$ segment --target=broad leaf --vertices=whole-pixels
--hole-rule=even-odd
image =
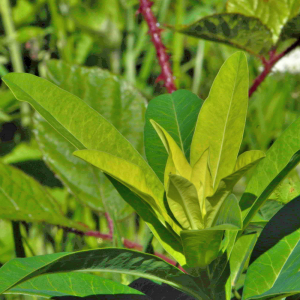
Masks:
[[[293,123],[292,123],[274,143],[268,151],[265,158],[259,162],[252,176],[240,201],[240,205],[243,212],[244,224],[244,228],[248,225],[251,220],[265,202],[276,187],[287,174],[297,165],[300,160],[300,139],[298,133],[300,129],[300,119],[298,119]]]
[[[111,248],[100,249],[70,253],[59,253],[22,259],[18,258],[12,260],[4,265],[0,270],[0,293],[3,293],[17,285],[25,281],[40,275],[46,274],[75,271],[92,271],[109,272],[129,274],[166,283],[191,295],[198,299],[208,299],[206,295],[200,289],[197,285],[195,280],[190,276],[185,274],[178,269],[155,256],[131,250]]]
[[[230,257],[230,263],[231,279],[232,287],[236,285],[237,281],[242,273],[249,258],[256,242],[257,240],[257,236],[256,234],[253,234],[249,235],[244,235],[239,238],[235,244]]]
[[[278,39],[281,32],[282,28],[288,20],[292,18],[298,14],[300,7],[300,2],[296,0],[297,1],[283,0],[280,1],[276,0],[261,1],[251,0],[229,0],[227,3],[227,11],[233,13],[238,13],[242,14],[246,16],[255,17],[259,19],[271,30],[272,34],[273,42],[276,43]]]
[[[248,103],[248,69],[245,55],[241,52],[238,52],[233,55],[224,63],[217,76],[214,82],[209,95],[204,104],[199,114],[191,148],[191,165],[194,166],[206,149],[209,149],[209,162],[213,184],[216,189],[221,179],[231,174],[235,166],[243,135]]]
[[[97,211],[104,211],[103,202],[110,206],[111,210],[115,211],[115,214],[118,219],[122,219],[128,215],[132,210],[113,187],[107,178],[100,171],[78,158],[71,154],[77,149],[55,130],[54,130],[50,124],[37,114],[35,115],[34,122],[34,132],[40,148],[44,155],[44,160],[65,185],[70,189],[75,196],[77,200],[93,209]]]
[[[199,111],[202,105],[203,101],[194,94],[185,90],[180,90],[170,94],[162,95],[152,99],[148,105],[145,118],[146,118],[145,129],[144,133],[145,137],[145,150],[148,162],[163,183],[165,166],[167,161],[168,155],[161,141],[150,122],[151,118],[152,119],[159,124],[169,133],[188,159],[190,155],[190,146],[195,126]]]
[[[143,293],[124,285],[105,278],[102,278],[98,276],[89,274],[71,272],[73,273],[50,274],[39,276],[22,283],[7,291],[5,294],[23,294],[47,298],[58,297],[79,297],[94,296],[95,299],[111,295],[123,295],[124,299],[126,299],[126,295],[134,296],[135,295],[143,295]],[[145,296],[141,298],[132,298],[135,299],[149,299]]]
[[[189,25],[183,25],[175,29],[182,33],[199,38],[226,44],[249,52],[257,55],[268,53],[272,46],[272,32],[257,18],[234,13],[221,13],[205,17]]]
[[[210,228],[209,229],[199,230],[185,230],[181,231],[181,237],[185,255],[187,261],[187,265],[192,268],[197,268],[195,267],[203,268],[210,264],[212,261],[218,257],[221,243],[224,232],[223,230],[214,230]]]
[[[58,225],[77,229],[82,231],[86,231],[86,228],[64,217],[58,204],[46,190],[37,182],[32,178],[14,167],[0,163],[0,218],[4,219],[31,222],[46,222],[50,224]]]
[[[198,198],[197,191],[194,185],[190,181],[179,175],[171,174],[170,178],[167,196],[169,206],[174,216],[184,229],[202,229],[204,225],[201,212]]]
[[[300,36],[300,14],[296,16],[287,23],[286,24],[283,28],[281,33],[280,40],[284,41],[289,39],[294,38],[298,39]]]
[[[258,299],[281,298],[287,297],[294,294],[300,293],[300,275],[299,271],[300,261],[300,224],[299,220],[300,198],[298,197],[283,207],[269,222],[263,230],[257,242],[252,254],[250,262],[251,263],[246,276],[243,299]]]

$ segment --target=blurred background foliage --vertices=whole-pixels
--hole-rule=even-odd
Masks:
[[[146,103],[156,96],[167,92],[161,83],[155,82],[160,73],[154,48],[147,33],[148,27],[141,15],[136,14],[139,4],[137,0],[0,0],[0,77],[11,71],[30,73],[44,77],[80,97],[106,117],[143,153],[143,126]],[[48,125],[25,104],[20,105],[5,85],[0,85],[0,161],[19,168],[42,184],[59,204],[64,215],[73,220],[105,233],[109,231],[104,212],[109,208],[118,225],[117,232],[121,236],[144,245],[149,237],[146,226],[123,202],[108,183],[103,183],[106,190],[97,204],[97,192],[89,182],[89,174],[84,178],[79,177],[88,167],[72,158],[72,148]],[[162,36],[171,60],[178,88],[190,90],[205,100],[212,82],[224,60],[237,50],[231,47],[182,35],[165,28],[165,24],[177,25],[190,23],[202,17],[225,10],[226,0],[155,0],[152,8],[163,30]],[[249,101],[249,109],[242,151],[253,149],[267,150],[276,138],[299,116],[300,100],[300,70],[295,69],[296,56],[285,58],[285,63],[275,70],[263,83]],[[24,246],[26,256],[109,246],[111,242],[69,233],[54,225],[17,222],[2,219],[0,223],[0,265],[15,257],[18,247]],[[257,223],[252,225],[253,230],[257,230],[284,204],[300,193],[299,174],[294,170],[272,195],[261,213]],[[251,83],[261,70],[261,65],[257,58],[247,54]],[[132,278],[116,275],[102,274],[127,284]],[[245,178],[236,186],[236,193],[240,194],[244,187]],[[163,251],[155,239],[153,243],[155,251]],[[13,236],[19,235],[22,239],[14,242]],[[21,296],[6,296],[9,300]],[[99,181],[104,180],[99,173]]]

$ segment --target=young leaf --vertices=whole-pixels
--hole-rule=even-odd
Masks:
[[[161,141],[150,122],[151,118],[152,119],[163,127],[171,136],[185,155],[188,160],[190,156],[190,147],[193,134],[198,114],[203,102],[203,101],[194,94],[186,90],[179,90],[171,94],[162,95],[152,99],[148,105],[145,116],[146,120],[144,133],[145,143],[145,150],[148,162],[163,183],[165,166],[167,161],[168,155]]]
[[[263,230],[257,242],[252,254],[250,261],[250,266],[247,273],[244,290],[243,299],[256,299],[281,298],[300,293],[300,275],[299,271],[300,259],[300,224],[299,220],[300,198],[298,197],[282,208],[269,222]]]
[[[124,299],[126,299],[126,295],[132,296],[132,299],[149,299],[145,296],[141,298],[133,298],[137,295],[144,295],[140,292],[127,286],[111,280],[94,275],[82,273],[70,272],[71,273],[49,274],[33,278],[25,282],[20,284],[9,290],[4,294],[22,294],[43,297],[43,298],[64,297],[70,296],[75,297],[84,297],[88,296],[101,297],[105,297],[105,295],[123,295]]]
[[[32,178],[14,167],[0,163],[0,218],[10,220],[32,222],[46,222],[50,224],[58,225],[77,229],[82,231],[86,231],[86,228],[64,217],[58,204],[42,186]]]
[[[199,230],[185,230],[181,231],[181,237],[185,255],[186,257],[188,267],[194,268],[198,267],[200,268],[204,268],[208,265],[215,259],[218,257],[221,243],[224,232],[223,230],[214,230],[210,228],[209,229]]]
[[[299,11],[300,7],[300,1],[286,1],[288,0],[280,1],[276,0],[264,1],[248,0],[244,1],[234,0],[229,0],[227,3],[227,11],[233,13],[238,13],[242,14],[246,16],[254,17],[259,19],[270,29],[272,33],[272,38],[275,45],[278,39],[282,29],[288,20],[296,16]]]
[[[273,45],[272,40],[272,33],[260,20],[255,17],[251,17],[244,15],[233,13],[221,13],[204,17],[194,23],[189,25],[185,25],[175,28],[178,31],[185,34],[199,38],[226,44],[249,52],[258,55],[267,54]]]
[[[224,63],[217,76],[214,82],[209,95],[202,108],[199,115],[191,147],[191,163],[192,168],[207,148],[209,148],[209,161],[213,184],[214,189],[217,187],[221,179],[229,175],[234,170],[243,135],[248,103],[248,69],[245,55],[241,52],[238,52],[233,55]]]
[[[209,299],[201,289],[197,285],[195,280],[190,276],[185,274],[175,267],[167,263],[161,259],[155,256],[125,249],[108,248],[104,249],[100,249],[68,253],[59,253],[22,259],[18,258],[12,260],[4,265],[0,270],[0,294],[5,292],[19,284],[33,278],[44,274],[77,271],[91,271],[110,272],[128,274],[166,283],[191,295],[198,299]]]
[[[244,229],[246,227],[262,205],[264,204],[268,197],[285,176],[295,167],[300,160],[300,139],[298,135],[300,128],[300,119],[298,119],[293,123],[292,123],[274,143],[268,151],[265,158],[259,162],[252,176],[240,201],[240,205],[243,212],[244,224]]]
[[[154,121],[150,120],[151,123],[161,140],[167,152],[172,158],[172,160],[176,169],[179,173],[182,176],[187,179],[190,179],[191,173],[191,167],[189,164],[182,151],[167,131]]]
[[[203,228],[203,222],[196,188],[192,183],[183,177],[178,175],[170,175],[169,187],[167,193],[167,197],[170,208],[174,216],[184,229],[190,228],[195,230]]]

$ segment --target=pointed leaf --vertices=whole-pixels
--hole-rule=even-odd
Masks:
[[[274,44],[276,43],[283,27],[289,19],[293,18],[299,12],[300,6],[300,1],[281,0],[283,1],[273,0],[266,1],[246,0],[241,1],[239,0],[229,0],[227,3],[227,11],[233,13],[239,13],[247,16],[259,18],[262,22],[264,24],[271,30]]]
[[[159,136],[168,154],[171,155],[174,165],[179,174],[187,179],[190,179],[191,173],[191,168],[181,149],[180,148],[176,143],[168,132],[157,123],[153,120],[150,120],[151,123],[155,130]]]
[[[155,256],[131,250],[110,248],[67,253],[59,253],[22,259],[18,258],[12,260],[4,265],[0,270],[0,294],[8,290],[21,283],[40,275],[54,273],[77,271],[92,271],[109,272],[129,274],[166,283],[191,295],[198,299],[208,299],[204,293],[200,289],[192,277],[185,274],[175,267],[167,263],[161,259]]]
[[[255,17],[251,17],[244,15],[233,13],[221,13],[204,17],[192,24],[177,27],[176,30],[184,34],[207,40],[226,44],[249,52],[256,55],[267,54],[273,45],[272,40],[272,33],[260,20]]]
[[[165,166],[167,161],[168,155],[158,136],[150,122],[150,118],[159,124],[169,133],[188,159],[190,155],[190,147],[193,134],[198,114],[203,102],[203,101],[194,94],[186,90],[179,90],[171,94],[162,95],[152,99],[148,105],[145,118],[146,118],[145,129],[144,133],[145,137],[145,150],[148,162],[162,182],[163,182]]]
[[[265,202],[276,187],[289,172],[297,165],[300,160],[300,139],[298,133],[300,129],[300,119],[298,119],[293,123],[292,123],[274,143],[267,152],[265,158],[259,162],[254,172],[240,201],[240,205],[243,212],[244,228],[248,225],[251,220]]]
[[[170,208],[174,216],[178,221],[184,229],[191,228],[195,230],[203,228],[203,222],[200,208],[198,198],[197,191],[194,185],[189,181],[183,177],[178,175],[170,175],[169,188],[168,187],[167,197]]]
[[[202,108],[199,115],[191,147],[191,164],[193,167],[205,150],[209,148],[210,156],[209,160],[211,173],[213,182],[213,188],[217,187],[221,179],[229,175],[233,171],[242,140],[244,129],[248,103],[248,69],[245,55],[241,52],[238,52],[233,55],[224,63],[217,76],[214,82],[209,95]]]
[[[23,294],[35,296],[39,296],[44,298],[61,297],[71,296],[74,297],[87,297],[85,296],[103,297],[107,295],[123,295],[124,300],[127,294],[132,296],[135,295],[144,295],[140,292],[127,286],[111,280],[94,275],[82,273],[74,273],[48,274],[37,277],[20,284],[9,290],[4,294]],[[149,299],[144,296],[144,298],[132,298],[135,299]]]
[[[260,235],[252,254],[250,262],[251,263],[246,276],[243,299],[260,299],[281,298],[300,293],[300,275],[299,271],[300,261],[300,223],[299,218],[300,202],[300,198],[298,197],[282,208],[269,222],[265,227]]]
[[[159,181],[155,174],[142,157],[118,130],[103,117],[79,98],[61,89],[48,81],[30,74],[14,73],[10,73],[2,78],[12,91],[18,100],[29,102],[54,128],[78,149],[82,150],[87,148],[106,152],[128,161],[141,167],[147,176],[153,177],[153,181],[157,185]]]
[[[77,229],[82,231],[86,231],[86,228],[68,219],[62,215],[62,212],[58,204],[46,190],[37,182],[32,178],[21,171],[11,166],[0,163],[0,218],[17,221],[36,222],[46,222],[50,224],[58,225]]]
[[[203,268],[205,267],[218,257],[221,243],[224,232],[223,230],[215,230],[208,228],[210,229],[198,230],[185,230],[181,231],[181,237],[184,250],[188,266],[194,268],[196,267]]]

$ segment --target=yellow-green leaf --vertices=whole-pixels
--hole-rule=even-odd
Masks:
[[[218,185],[220,180],[233,172],[243,136],[246,116],[248,103],[248,69],[245,55],[241,52],[237,52],[227,59],[220,70],[214,82],[209,95],[202,107],[199,115],[191,147],[191,165],[193,167],[207,148],[210,148],[209,160],[214,190]]]
[[[174,216],[178,221],[184,229],[192,228],[194,230],[203,228],[203,222],[199,205],[197,191],[194,185],[190,181],[179,175],[170,175],[169,187],[167,193],[167,197],[169,206]]]

